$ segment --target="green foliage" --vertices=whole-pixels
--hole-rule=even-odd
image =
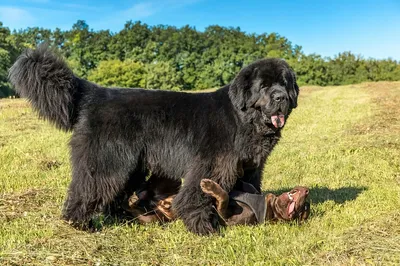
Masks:
[[[301,55],[299,59],[289,63],[293,66],[298,78],[299,85],[307,84],[312,85],[325,85],[329,84],[332,78],[331,76],[331,72],[327,71],[328,65],[324,59],[320,55],[313,54],[309,55]]]
[[[9,83],[7,81],[7,69],[9,68],[10,62],[10,56],[8,51],[2,48],[0,48],[0,98],[6,97],[12,94],[12,92],[10,89]]]
[[[161,62],[154,62],[147,65],[146,85],[145,88],[152,89],[177,90],[181,89],[174,84],[178,84],[179,79],[178,74],[174,68],[173,68],[172,64],[168,62],[164,62],[160,61]]]
[[[365,81],[400,80],[400,63],[390,59],[380,60],[363,58],[350,52],[340,53],[332,58],[323,58],[319,55],[313,54],[307,55],[302,52],[302,47],[291,43],[288,39],[276,33],[248,34],[238,28],[211,25],[201,32],[187,25],[180,28],[164,25],[150,26],[144,23],[128,21],[120,32],[112,33],[108,30],[93,31],[84,20],[78,20],[70,30],[63,31],[58,28],[54,30],[32,27],[12,32],[0,24],[0,47],[7,52],[1,52],[0,75],[2,91],[10,91],[9,85],[6,81],[6,72],[10,65],[25,48],[32,48],[45,41],[55,47],[67,60],[75,74],[83,78],[89,78],[104,85],[124,87],[133,84],[147,88],[153,88],[173,90],[198,90],[223,86],[229,83],[242,67],[258,59],[269,57],[278,57],[286,59],[297,73],[299,85],[338,85],[358,83]],[[133,62],[140,63],[142,67],[134,66]],[[131,67],[135,70],[131,73],[127,70]],[[122,72],[124,77],[117,78]]]
[[[3,26],[2,22],[0,22],[0,98],[7,97],[14,94],[14,92],[11,88],[8,82],[8,70],[11,65],[12,59],[13,61],[16,54],[14,48],[11,44],[10,36],[10,32],[8,28]]]
[[[104,86],[113,86],[129,88],[136,87],[145,87],[145,70],[143,64],[134,62],[130,60],[123,61],[117,60],[109,60],[107,61],[101,61],[98,65],[98,67],[89,74],[88,79],[94,82]]]

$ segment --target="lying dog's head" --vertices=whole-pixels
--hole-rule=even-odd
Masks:
[[[293,108],[296,108],[299,88],[296,82],[296,77],[294,72],[284,60],[273,58],[256,61],[242,69],[235,78],[230,86],[229,93],[230,98],[233,104],[239,112],[250,117],[250,119],[263,125],[267,125],[270,132],[274,132],[283,127],[288,116]]]
[[[266,195],[267,206],[268,204],[267,213],[267,220],[274,220],[289,221],[297,219],[300,221],[304,221],[308,218],[310,211],[310,204],[306,200],[309,193],[309,189],[301,186],[297,186],[289,192],[285,192],[278,196],[271,194]]]

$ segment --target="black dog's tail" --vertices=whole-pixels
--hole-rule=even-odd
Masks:
[[[83,95],[84,85],[82,80],[74,76],[64,60],[53,52],[46,45],[41,45],[35,50],[28,49],[21,55],[10,69],[9,74],[9,78],[16,90],[22,97],[26,97],[31,103],[33,108],[37,110],[40,116],[54,123],[57,127],[66,131],[71,130],[77,119],[80,99]]]

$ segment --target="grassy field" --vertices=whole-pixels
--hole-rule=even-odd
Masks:
[[[70,178],[70,164],[67,144],[70,134],[60,132],[46,122],[39,120],[24,100],[0,100],[0,265],[218,265],[400,265],[400,82],[381,82],[337,87],[302,87],[298,108],[292,114],[285,128],[282,139],[267,162],[263,185],[265,191],[280,192],[297,185],[309,186],[311,190],[311,217],[305,224],[269,224],[252,227],[239,226],[224,229],[221,236],[199,237],[187,232],[180,220],[165,226],[142,226],[134,224],[110,224],[99,233],[88,233],[75,230],[60,219],[61,208]]]

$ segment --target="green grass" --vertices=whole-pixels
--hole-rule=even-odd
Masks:
[[[60,132],[46,122],[39,120],[24,100],[0,100],[0,265],[9,265],[187,265],[362,265],[366,264],[399,265],[400,258],[400,82],[381,82],[337,87],[310,87],[302,88],[299,106],[292,114],[285,128],[282,139],[268,160],[264,176],[263,188],[267,191],[280,192],[296,185],[305,185],[311,188],[311,216],[305,224],[269,224],[251,227],[240,226],[224,229],[221,236],[200,237],[187,232],[180,220],[164,226],[151,225],[147,226],[120,224],[111,224],[98,233],[88,233],[75,230],[60,219],[61,208],[70,178],[68,143],[70,134]]]

